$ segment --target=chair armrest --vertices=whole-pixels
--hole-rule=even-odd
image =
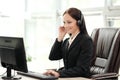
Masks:
[[[116,73],[101,73],[103,74],[98,74],[92,75],[92,77],[91,78],[96,80],[103,79],[113,78],[117,78],[119,75]]]

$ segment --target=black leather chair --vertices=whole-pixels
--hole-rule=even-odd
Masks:
[[[94,44],[94,55],[92,56],[91,67],[92,79],[99,80],[118,80],[118,76],[120,64],[120,29],[118,28],[96,28],[98,29],[94,29],[91,36],[93,40]]]

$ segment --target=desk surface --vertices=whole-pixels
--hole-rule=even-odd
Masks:
[[[81,78],[83,77],[78,77],[76,78],[60,78],[57,80],[91,80],[93,79]],[[39,79],[33,78],[25,76],[19,75],[21,76],[18,76],[22,78],[19,80],[41,80]],[[2,79],[0,78],[0,80],[4,80]]]
[[[91,80],[92,79],[82,78],[82,77],[78,77],[78,78],[60,78],[58,80]],[[20,80],[40,80],[41,79],[31,78],[31,77],[27,77],[28,76],[18,75],[16,77],[21,77],[21,79]],[[0,69],[0,73],[4,73],[4,72],[6,69],[4,70],[3,68],[2,69]],[[0,78],[0,80],[3,80]],[[2,70],[3,70],[3,71]],[[1,77],[1,76],[0,76]]]
[[[76,78],[60,78],[57,80],[92,80],[90,79],[80,77]],[[23,78],[20,80],[40,80],[38,79],[37,79],[25,76],[19,75]]]
[[[78,77],[78,78],[59,78],[58,80],[91,80],[92,79],[82,78],[82,77]],[[22,77],[22,79],[19,80],[40,80],[40,79],[35,79],[35,78],[27,77],[27,76],[23,76],[23,75],[17,75],[17,77]],[[4,70],[3,68],[0,67],[1,69],[0,69],[0,73],[4,73],[5,70],[7,69]],[[0,78],[0,80],[3,80]],[[2,71],[3,70],[3,71]],[[0,77],[1,77],[1,76]]]

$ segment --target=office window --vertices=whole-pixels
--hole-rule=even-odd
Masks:
[[[86,8],[98,8],[98,7],[104,7],[104,2],[105,2],[105,0],[101,0],[99,1],[99,0],[67,0],[65,1],[65,0],[62,0],[62,9],[66,8],[66,5],[67,5],[67,7],[77,7],[81,9],[86,9]],[[99,4],[98,3],[99,2]],[[65,5],[66,4],[66,5]]]
[[[55,35],[56,29],[55,22],[55,18],[43,18],[35,17],[37,18],[32,18],[32,20],[31,21],[27,21],[26,30],[26,39],[27,47],[26,45],[27,51],[26,49],[28,56],[29,54],[28,58],[29,57],[31,56],[31,60],[32,59],[30,63],[28,61],[29,68],[32,70],[38,71],[39,69],[54,68],[58,68],[58,64],[60,63],[56,62],[49,61],[48,57],[50,52],[51,46],[52,48],[53,42],[54,42],[56,37]],[[32,66],[37,65],[34,67]]]
[[[120,6],[120,0],[112,0],[113,6]]]
[[[20,36],[24,37],[24,13],[25,7],[24,0],[0,0],[0,36],[19,36],[22,37]]]
[[[120,26],[120,17],[111,17],[107,19],[108,26],[111,27],[115,27],[119,28]]]
[[[104,25],[103,16],[101,15],[85,15],[86,27],[89,34],[90,36],[92,32],[93,30],[93,29],[97,28],[104,27]]]
[[[56,14],[57,7],[56,9],[57,3],[56,5],[56,0],[43,0],[45,1],[37,0],[27,0],[26,5],[27,5],[26,7],[26,11],[25,28],[25,35],[26,49],[28,62],[28,66],[30,70],[36,71],[40,71],[44,69],[53,68],[58,68],[59,66],[59,61],[50,61],[48,58],[51,48],[57,36],[56,37],[57,29],[58,28],[56,24],[57,24],[58,17],[57,19]]]
[[[28,3],[26,3],[27,7],[26,7],[28,12],[34,12],[32,13],[38,12],[42,13],[47,12],[54,12],[56,8],[55,6],[56,6],[55,2],[56,4],[56,0],[43,0],[45,1],[41,0],[27,0],[26,2]],[[52,9],[52,10],[51,11],[51,9]]]
[[[6,16],[18,16],[18,17],[21,16],[21,13],[23,15],[23,12],[24,12],[25,4],[24,5],[25,1],[24,0],[0,0],[0,14],[2,14],[2,15],[6,15]],[[20,15],[18,16],[18,15]],[[22,5],[22,6],[21,6]],[[22,16],[23,17],[23,16]]]

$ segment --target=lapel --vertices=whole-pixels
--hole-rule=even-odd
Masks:
[[[69,41],[67,40],[65,47],[66,52],[68,52],[69,48],[68,49],[69,45]]]
[[[74,48],[75,45],[78,44],[78,40],[79,42],[82,38],[81,39],[81,34],[79,33],[76,37],[72,43],[69,48],[69,52],[72,48]]]
[[[68,40],[70,39],[66,40],[65,47],[64,52],[65,50],[65,57],[67,60],[68,56],[68,52],[69,48],[68,50],[69,43]]]

